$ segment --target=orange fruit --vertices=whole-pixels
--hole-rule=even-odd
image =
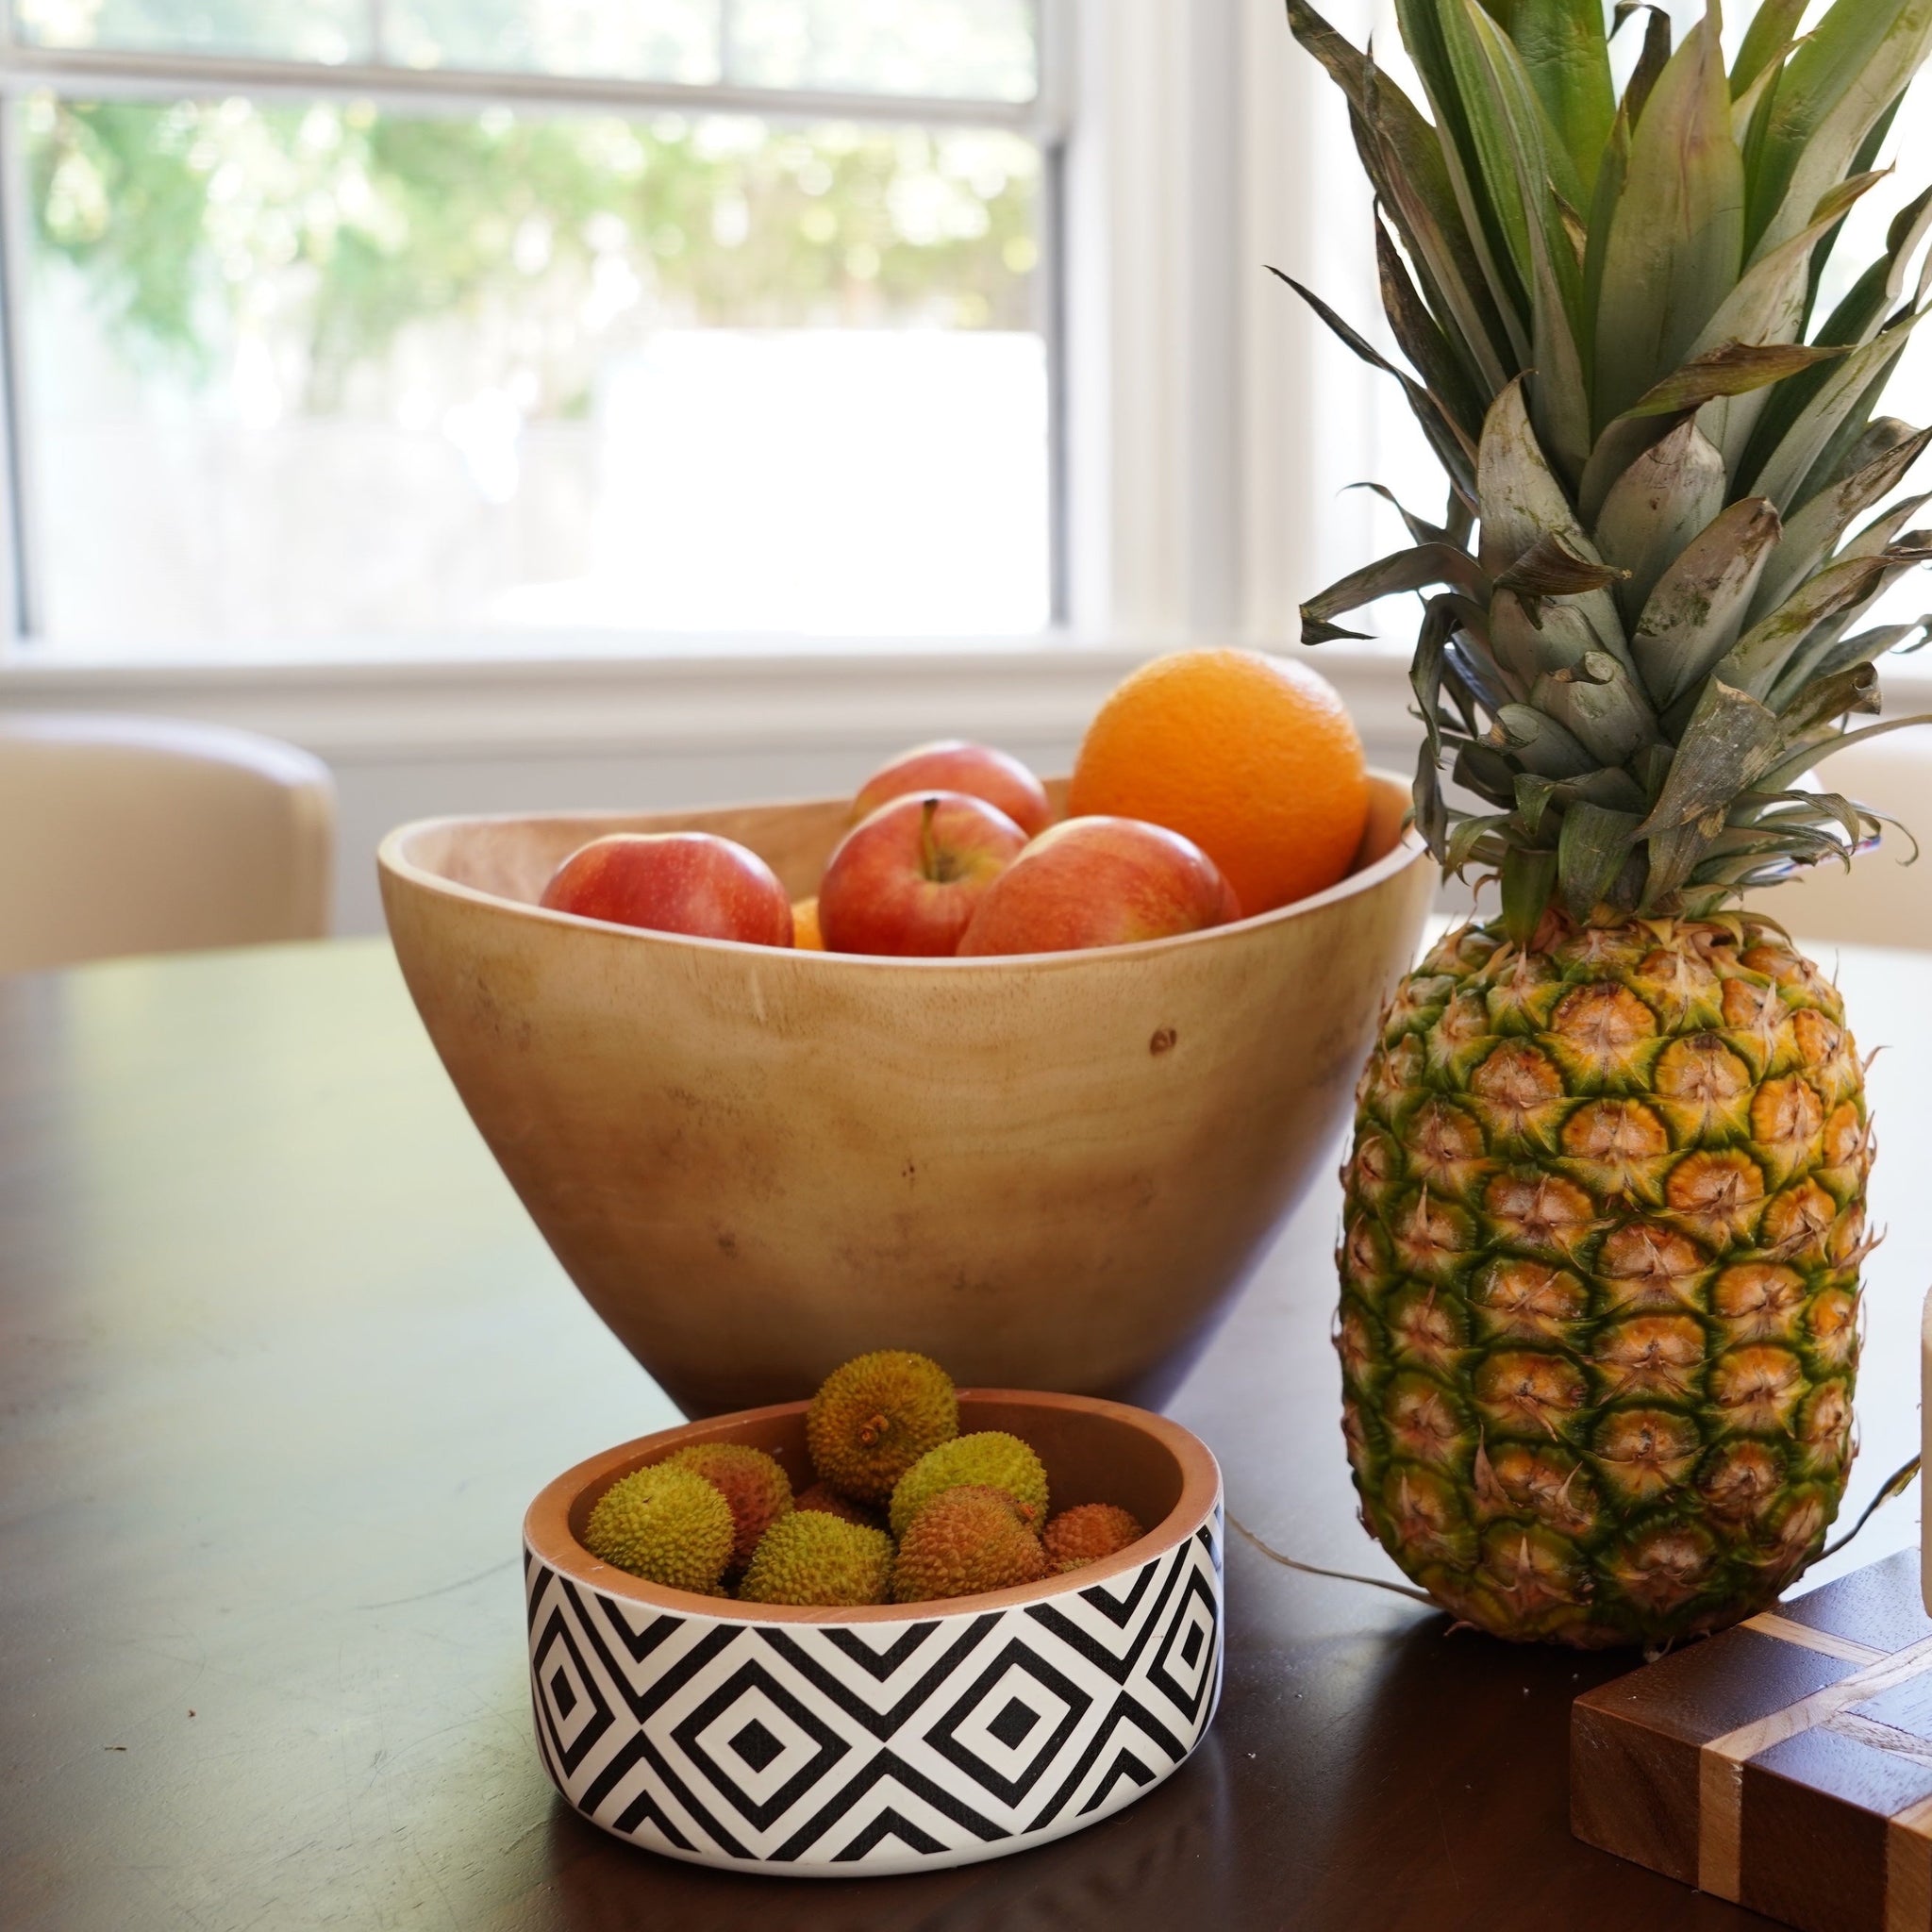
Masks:
[[[1129,675],[1104,702],[1079,750],[1068,796],[1068,815],[1106,814],[1142,819],[1189,837],[1215,861],[1238,895],[1243,916],[1265,911],[1326,889],[1347,874],[1363,836],[1370,798],[1361,741],[1337,691],[1307,666],[1245,650],[1219,648],[1178,652],[1154,660]]]
[[[815,896],[794,902],[791,908],[793,921],[793,946],[801,950],[825,950],[820,925],[818,901]]]

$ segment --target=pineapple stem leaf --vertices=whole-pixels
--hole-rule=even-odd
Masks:
[[[1445,526],[1436,525],[1407,509],[1387,486],[1372,480],[1362,480],[1344,486],[1344,492],[1357,490],[1369,491],[1391,506],[1401,518],[1413,541],[1419,544],[1454,542],[1457,541]]]
[[[1932,300],[1932,187],[1904,187],[1876,259],[1841,273],[1847,216],[1889,186],[1888,132],[1932,46],[1932,0],[1758,0],[1726,72],[1720,0],[1705,0],[1675,34],[1667,6],[1596,0],[1392,0],[1421,90],[1413,100],[1305,0],[1285,0],[1290,28],[1346,97],[1356,149],[1373,190],[1375,261],[1391,348],[1376,344],[1309,290],[1281,275],[1356,356],[1396,378],[1451,487],[1440,522],[1397,504],[1414,547],[1355,571],[1302,606],[1305,642],[1360,637],[1347,613],[1396,592],[1421,593],[1410,682],[1422,728],[1415,818],[1439,863],[1496,869],[1509,937],[1529,947],[1548,924],[1696,916],[1805,869],[1869,850],[1880,821],[1867,807],[1788,789],[1880,707],[1874,659],[1932,639],[1932,623],[1858,622],[1909,567],[1932,560],[1932,529],[1906,528],[1921,502],[1893,498],[1932,435],[1880,411],[1885,386]],[[1607,44],[1625,25],[1643,44],[1619,99]],[[1822,289],[1843,286],[1829,315],[1813,315]]]
[[[1806,0],[1761,0],[1744,33],[1729,77],[1733,100],[1740,99],[1790,44],[1796,35],[1806,8]]]
[[[1557,883],[1559,858],[1555,851],[1512,847],[1503,859],[1500,874],[1503,923],[1507,937],[1519,946],[1530,946]]]
[[[1643,44],[1624,94],[1624,112],[1630,125],[1636,125],[1656,83],[1670,60],[1672,50],[1672,22],[1667,9],[1647,0],[1620,0],[1615,9],[1614,25],[1619,30],[1630,17],[1640,12],[1646,15]]]
[[[1598,905],[1609,894],[1631,851],[1639,815],[1578,801],[1569,807],[1562,820],[1557,845],[1558,889],[1565,907],[1579,923],[1588,921]]]
[[[1743,394],[1846,354],[1845,346],[1726,341],[1690,359],[1646,390],[1625,413],[1628,418],[1640,419],[1693,410],[1716,397]]]
[[[1631,575],[1628,570],[1578,557],[1557,534],[1547,532],[1493,580],[1493,589],[1515,591],[1533,625],[1538,625],[1541,600],[1577,593],[1622,582]]]

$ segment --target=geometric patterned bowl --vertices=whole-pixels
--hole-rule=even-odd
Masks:
[[[554,1481],[532,1504],[524,1527],[531,1685],[540,1754],[558,1790],[585,1819],[631,1842],[685,1861],[773,1875],[844,1877],[936,1869],[1000,1857],[1068,1835],[1128,1805],[1185,1762],[1212,1721],[1222,1676],[1222,1498],[1218,1466],[1200,1440],[1163,1417],[1100,1400],[1021,1391],[960,1391],[961,1430],[1006,1429],[1031,1442],[1047,1466],[1055,1510],[1087,1501],[1117,1502],[1154,1528],[1117,1557],[1035,1584],[937,1605],[838,1609],[744,1605],[656,1587],[595,1560],[577,1540],[594,1502],[615,1480],[691,1442],[728,1440],[766,1448],[800,1487],[809,1481],[801,1402],[742,1412],[660,1432],[591,1459]]]

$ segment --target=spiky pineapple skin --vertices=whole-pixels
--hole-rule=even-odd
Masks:
[[[1768,1606],[1816,1554],[1840,1503],[1849,1468],[1871,1139],[1861,1069],[1836,989],[1773,926],[1723,916],[1571,929],[1548,921],[1530,949],[1482,924],[1452,931],[1398,988],[1359,1087],[1340,1258],[1344,1433],[1366,1528],[1447,1611],[1499,1637],[1592,1647],[1657,1643],[1725,1626]]]

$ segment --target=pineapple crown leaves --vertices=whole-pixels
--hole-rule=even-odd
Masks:
[[[1873,842],[1881,815],[1798,781],[1842,744],[1924,719],[1852,724],[1878,708],[1875,658],[1932,637],[1932,621],[1857,628],[1857,619],[1902,572],[1932,558],[1932,529],[1907,528],[1924,497],[1881,508],[1932,437],[1877,410],[1890,372],[1927,308],[1932,265],[1910,276],[1932,225],[1932,187],[1899,210],[1881,253],[1826,314],[1818,313],[1822,273],[1850,208],[1885,177],[1874,163],[1908,83],[1932,47],[1932,0],[1839,0],[1801,37],[1804,0],[1762,0],[1726,72],[1717,1],[1676,44],[1661,8],[1592,0],[1395,0],[1403,39],[1424,89],[1418,105],[1303,0],[1286,0],[1291,30],[1341,90],[1374,198],[1379,294],[1406,370],[1385,358],[1316,294],[1283,276],[1353,351],[1397,379],[1450,484],[1440,525],[1400,508],[1413,545],[1354,572],[1303,606],[1305,642],[1360,636],[1335,621],[1390,593],[1424,594],[1411,681],[1426,735],[1416,777],[1416,824],[1447,871],[1481,864],[1500,875],[1505,925],[1524,943],[1552,907],[1574,920],[1707,914],[1740,893]],[[1610,75],[1609,38],[1641,16],[1642,47],[1620,99]],[[1443,771],[1485,809],[1451,804]]]

